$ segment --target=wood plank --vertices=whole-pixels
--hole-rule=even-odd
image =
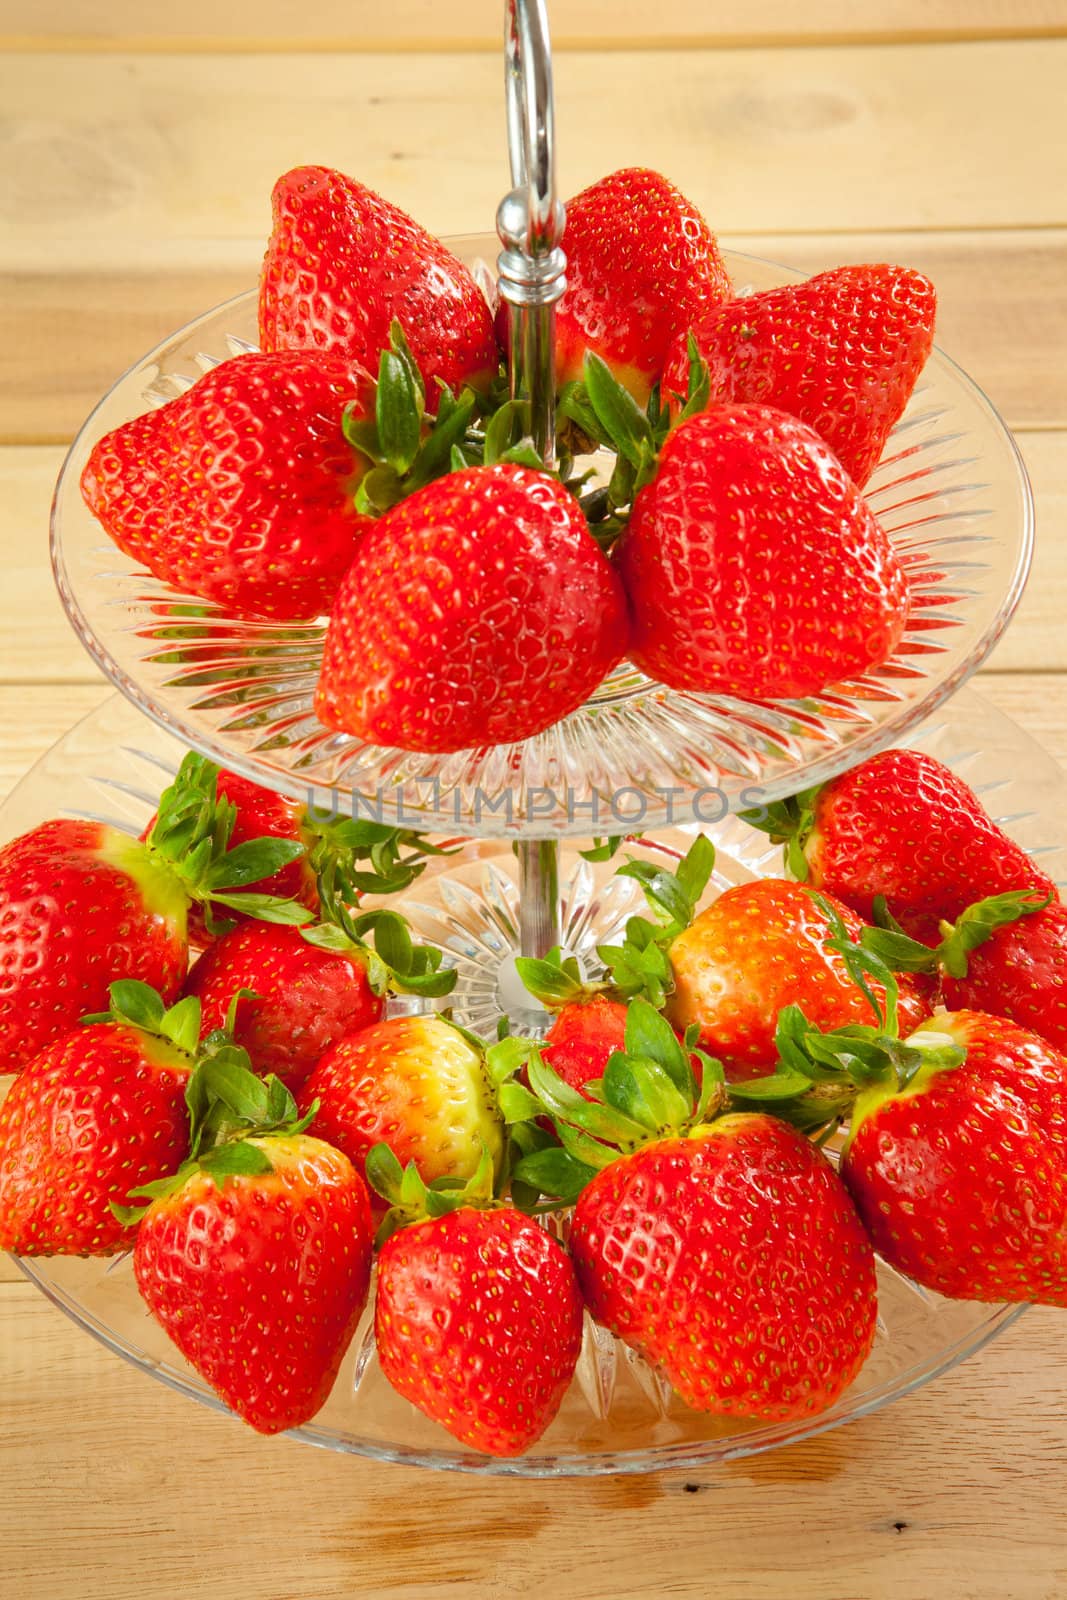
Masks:
[[[0,443],[66,442],[118,374],[171,332],[201,312],[255,285],[263,250],[263,238],[203,243],[199,258],[180,264],[154,259],[148,240],[131,249],[132,262],[88,270],[74,259],[44,269],[0,272],[0,344],[8,362],[9,380],[0,393]],[[918,267],[934,280],[940,297],[938,342],[982,385],[1012,426],[1067,427],[1067,361],[1050,359],[1050,351],[1067,351],[1067,229],[982,232],[865,233],[833,236],[744,234],[723,239],[729,247],[813,273],[844,262],[895,260]]]
[[[101,680],[95,684],[31,685],[0,685],[0,802],[39,757],[67,731],[98,705],[113,691]]]
[[[1063,225],[1067,189],[1067,143],[1062,138],[1062,86],[1067,60],[1067,39],[900,47],[617,53],[606,70],[597,54],[564,52],[556,66],[561,189],[570,193],[612,167],[640,162],[667,171],[726,233]],[[3,239],[2,266],[43,268],[59,259],[92,260],[94,238],[105,243],[113,267],[141,244],[261,238],[266,228],[269,189],[277,174],[298,161],[315,160],[350,168],[442,233],[488,229],[505,182],[500,64],[488,54],[457,54],[445,73],[432,53],[377,55],[369,73],[341,54],[308,54],[295,63],[279,56],[98,55],[31,53],[9,57],[2,72],[6,135],[0,201],[20,222]]]
[[[0,661],[0,681],[24,683],[34,679],[62,683],[102,682],[101,676],[74,633],[61,606],[54,586],[48,552],[49,512],[52,492],[64,455],[63,449],[9,449],[0,453],[0,547],[4,564],[4,580],[0,593],[0,637],[4,642]],[[12,718],[19,721],[17,700],[9,701]]]
[[[395,0],[386,8],[357,0],[320,0],[312,9],[284,0],[231,0],[223,8],[209,0],[186,0],[178,14],[131,0],[112,0],[104,7],[71,4],[71,0],[37,0],[31,15],[7,0],[0,10],[0,43],[9,48],[290,51],[324,49],[364,52],[386,50],[499,50],[501,6],[487,6],[484,0],[454,0],[445,8],[426,0]],[[877,8],[857,7],[853,0],[821,0],[798,9],[790,0],[761,0],[759,7],[741,8],[732,0],[678,0],[654,15],[644,0],[573,0],[549,7],[555,50],[764,45],[804,42],[972,39],[1054,35],[1067,31],[1067,11],[1062,0],[882,0]]]
[[[714,1469],[589,1480],[523,1482],[436,1474],[331,1456],[287,1440],[266,1440],[171,1393],[89,1340],[24,1283],[0,1285],[0,1390],[4,1395],[5,1466],[17,1492],[0,1497],[0,1547],[23,1600],[211,1600],[220,1593],[218,1562],[190,1560],[190,1550],[225,1547],[227,1571],[239,1572],[242,1600],[422,1599],[428,1591],[497,1600],[514,1593],[517,1570],[552,1571],[552,1592],[563,1600],[616,1600],[623,1579],[628,1600],[707,1595],[710,1558],[717,1593],[744,1600],[928,1600],[935,1594],[962,1600],[1051,1600],[1063,1592],[1067,1519],[1062,1491],[1067,1428],[1061,1403],[1063,1313],[1036,1311],[974,1359],[929,1387],[872,1417],[796,1447]],[[255,1493],[210,1495],[205,1484],[255,1485]],[[1025,1455],[1019,1454],[1021,1420],[1025,1419]]]

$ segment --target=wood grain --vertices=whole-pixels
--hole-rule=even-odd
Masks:
[[[666,171],[727,233],[1063,225],[1067,175],[1061,96],[1067,40],[990,43],[729,51],[619,52],[606,67],[592,52],[564,53],[555,66],[561,189],[570,193],[611,168],[639,162]],[[20,218],[5,235],[0,266],[47,269],[58,259],[91,259],[93,238],[106,242],[114,265],[132,243],[263,237],[271,183],[287,167],[309,159],[349,168],[440,232],[472,232],[489,228],[505,179],[500,63],[488,54],[456,55],[445,73],[432,53],[377,55],[369,72],[344,55],[99,55],[87,73],[85,57],[73,53],[9,55],[3,70],[4,136],[0,149],[0,213]],[[1027,160],[1017,159],[1022,128]]]
[[[5,0],[0,10],[0,44],[17,48],[291,51],[328,48],[364,52],[386,50],[500,50],[501,7],[482,0],[453,0],[445,7],[428,0],[393,0],[388,6],[372,6],[357,0],[321,0],[312,8],[288,0],[232,0],[224,7],[212,0],[186,0],[179,12],[127,0],[72,6],[69,0],[37,0],[30,15],[14,0]],[[734,0],[676,0],[654,13],[645,0],[583,0],[581,6],[559,0],[549,8],[555,50],[761,45],[802,42],[976,39],[1057,35],[1067,31],[1067,10],[1061,0],[881,0],[877,7],[857,6],[853,0],[821,0],[819,5],[798,7],[789,0],[762,0],[758,7],[739,7]]]
[[[73,258],[41,270],[0,273],[0,349],[5,350],[9,380],[0,391],[0,443],[66,442],[117,375],[174,330],[212,306],[256,285],[264,240],[257,238],[204,244],[196,265],[163,265],[144,244],[130,251],[134,261],[88,271]],[[1067,229],[954,233],[865,233],[833,236],[748,234],[723,239],[732,248],[813,273],[846,262],[891,260],[915,266],[932,277],[939,294],[938,342],[981,384],[1013,426],[1067,427],[1067,360],[1050,359],[1050,351],[1067,351]]]
[[[516,1594],[519,1571],[551,1573],[551,1593],[563,1600],[656,1600],[714,1592],[739,1600],[921,1600],[948,1593],[975,1600],[1058,1600],[1067,1581],[1067,1510],[1059,1493],[1067,1431],[1062,1408],[1062,1314],[1037,1310],[962,1368],[887,1411],[788,1450],[710,1470],[616,1479],[520,1483],[434,1474],[332,1456],[286,1440],[266,1440],[169,1392],[86,1338],[24,1283],[0,1284],[0,1391],[4,1396],[4,1466],[18,1494],[0,1497],[0,1551],[19,1584],[11,1600],[140,1600],[147,1595],[231,1600],[225,1573],[239,1574],[241,1600],[423,1600],[427,1594],[495,1600]],[[1017,1443],[1021,1419],[1027,1427],[1024,1454]]]

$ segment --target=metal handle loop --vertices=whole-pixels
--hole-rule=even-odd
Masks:
[[[512,395],[529,401],[531,438],[547,467],[554,462],[554,305],[566,290],[566,257],[559,245],[566,214],[555,193],[554,110],[550,40],[544,0],[505,0],[505,81],[509,154],[513,188],[497,209],[497,230],[504,248],[498,259],[498,288],[510,311],[510,374]]]

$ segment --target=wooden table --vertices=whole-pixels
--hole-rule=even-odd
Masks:
[[[723,1596],[727,1600],[904,1600],[1061,1597],[1067,1590],[1067,1400],[1063,1314],[1038,1310],[970,1364],[877,1416],[802,1446],[714,1471],[561,1483],[488,1482],[339,1459],[284,1441],[267,1442],[166,1392],[81,1335],[6,1264],[0,1267],[0,1591],[7,1600],[320,1600],[357,1595],[409,1600],[428,1594],[506,1597],[531,1580],[556,1597]],[[331,162],[357,174],[443,233],[487,230],[505,181],[496,1],[190,0],[173,9],[131,0],[0,0],[0,32],[6,44],[0,130],[0,342],[6,379],[0,399],[0,790],[106,693],[53,599],[46,555],[47,504],[66,441],[110,378],[169,329],[255,280],[274,176],[299,161]],[[746,7],[720,0],[555,0],[558,122],[563,193],[625,163],[660,167],[699,203],[730,245],[812,269],[844,261],[899,259],[931,272],[941,292],[940,342],[982,383],[1016,430],[1036,488],[1040,533],[1034,578],[1015,624],[978,686],[1059,756],[1067,752],[1067,559],[1060,533],[1067,510],[1067,3],[1063,0],[766,0]]]

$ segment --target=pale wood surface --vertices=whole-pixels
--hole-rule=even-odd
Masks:
[[[421,1475],[264,1440],[193,1407],[120,1363],[50,1308],[5,1259],[0,1265],[0,1593],[14,1600],[330,1599],[354,1595],[410,1600],[432,1593],[500,1600],[535,1582],[559,1597],[721,1596],[730,1600],[1056,1600],[1067,1591],[1067,1413],[1062,1375],[1063,1317],[1037,1311],[962,1369],[877,1416],[803,1446],[713,1472],[550,1485]],[[178,10],[118,0],[0,0],[0,42],[21,47],[0,65],[0,352],[0,794],[108,691],[62,618],[47,568],[47,508],[66,439],[116,372],[180,322],[255,281],[273,177],[299,160],[337,161],[445,232],[486,230],[504,182],[497,1],[363,0],[189,0]],[[1035,485],[1039,534],[1032,587],[978,687],[1067,764],[1067,140],[1062,133],[1067,11],[1065,0],[820,0],[727,6],[723,0],[554,0],[563,192],[627,161],[662,167],[703,206],[729,245],[812,271],[843,260],[900,259],[929,270],[941,291],[940,341],[985,387],[1014,426]],[[606,62],[588,48],[607,32],[615,52]]]
[[[5,0],[0,7],[0,41],[9,47],[36,48],[51,42],[75,49],[241,49],[287,53],[297,50],[339,48],[356,51],[498,50],[501,36],[500,8],[489,0],[395,0],[375,8],[354,5],[351,0],[322,0],[310,7],[293,0],[188,0],[179,8],[145,5],[142,0],[111,0],[105,7],[88,0]],[[854,0],[823,0],[800,11],[793,0],[762,0],[748,8],[730,0],[676,0],[657,9],[640,0],[558,0],[551,10],[555,50],[785,43],[965,39],[1056,36],[1067,32],[1065,0],[884,0],[878,5],[857,5]]]

